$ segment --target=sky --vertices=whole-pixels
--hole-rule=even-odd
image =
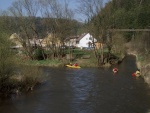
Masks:
[[[14,1],[17,1],[15,0],[0,0],[0,12],[2,10],[6,10],[11,6]],[[70,2],[70,7],[76,8],[75,7],[76,3],[74,1],[76,0],[72,0],[72,2]],[[77,15],[76,19],[77,18],[79,20],[82,18],[86,18],[84,17],[80,17],[81,15]],[[60,1],[61,1],[62,0],[60,0]],[[83,16],[84,15],[82,15],[82,16]]]
[[[13,2],[16,0],[0,0],[0,10],[6,10],[9,6],[10,8],[10,6],[12,3]]]
[[[15,0],[0,0],[0,10],[7,10],[11,5],[14,1],[17,1]],[[84,21],[86,17],[80,14],[76,14],[75,17],[76,19],[80,21]],[[70,2],[70,6],[75,9],[77,4],[75,1],[76,0],[69,0]],[[105,4],[108,0],[104,0]],[[62,0],[60,0],[60,1],[61,1]]]

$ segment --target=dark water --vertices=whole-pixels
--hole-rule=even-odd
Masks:
[[[54,68],[45,68],[43,69],[48,80],[43,84],[37,88],[33,91],[27,94],[23,94],[18,96],[14,96],[13,98],[9,99],[0,99],[0,113],[146,113],[150,112],[150,90],[147,84],[143,80],[142,78],[135,78],[130,75],[136,70],[135,63],[135,57],[127,57],[124,62],[120,65],[118,65],[119,71],[116,75],[111,72],[113,67],[105,69],[101,68],[83,68],[79,69],[61,68],[58,69]]]

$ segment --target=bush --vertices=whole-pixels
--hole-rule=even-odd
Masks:
[[[43,78],[42,79],[43,75],[42,77],[42,71],[39,67],[31,66],[22,66],[20,70],[19,71],[20,74],[17,76],[20,76],[21,79],[19,85],[18,83],[19,87],[18,85],[20,91],[28,91],[33,89],[37,84],[41,83],[41,82]]]
[[[36,84],[40,82],[41,79],[40,78],[42,74],[42,72],[38,67],[24,66],[20,67],[22,68],[17,68],[19,67],[16,60],[15,55],[11,49],[10,50],[10,45],[8,40],[7,42],[7,35],[4,35],[0,34],[0,93],[1,95],[5,94],[6,96],[12,93],[16,93],[18,91],[25,91],[33,88]],[[38,53],[37,55],[39,55]]]
[[[13,53],[10,49],[9,42],[8,42],[6,37],[8,36],[4,34],[0,34],[0,89],[1,93],[6,91],[6,93],[9,89],[9,78],[13,75],[13,71],[15,62]]]
[[[43,49],[39,47],[38,48],[34,50],[34,59],[38,60],[42,60],[45,59],[46,55],[44,53]]]

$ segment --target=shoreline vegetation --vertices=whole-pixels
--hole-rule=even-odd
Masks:
[[[13,72],[7,79],[3,80],[3,83],[1,83],[0,91],[0,96],[2,95],[7,97],[8,96],[12,95],[10,94],[15,94],[19,95],[24,92],[32,91],[34,88],[36,86],[44,82],[45,80],[45,78],[42,71],[40,67],[36,66],[26,65],[20,65],[16,66],[13,70]]]
[[[41,66],[56,67],[64,67],[68,64],[73,63],[71,64],[78,63],[78,65],[85,68],[88,67],[107,67],[112,66],[108,63],[102,64],[100,65],[102,66],[98,65],[97,60],[94,55],[94,52],[92,51],[90,51],[91,53],[87,55],[87,52],[86,55],[90,58],[84,58],[83,59],[84,55],[81,55],[81,57],[75,58],[77,55],[74,56],[74,59],[66,59],[66,57],[64,58],[55,58],[51,59],[39,60],[34,60],[21,58],[17,59],[18,61],[18,63],[19,61],[21,65],[37,66]]]

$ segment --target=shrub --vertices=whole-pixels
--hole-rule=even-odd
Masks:
[[[34,50],[34,58],[37,60],[41,60],[45,59],[46,55],[44,53],[43,49],[39,47],[38,48]]]
[[[13,53],[10,49],[9,42],[8,42],[6,37],[8,36],[4,34],[0,34],[0,89],[1,93],[6,91],[6,93],[9,89],[9,78],[13,75],[13,71],[15,62],[14,58]]]
[[[20,84],[19,88],[22,88],[19,90],[24,91],[32,90],[34,87],[35,86],[40,83],[41,83],[42,79],[43,81],[42,71],[39,67],[31,66],[22,66],[20,70],[18,71],[20,72],[19,76],[21,77],[20,83],[19,86]]]

